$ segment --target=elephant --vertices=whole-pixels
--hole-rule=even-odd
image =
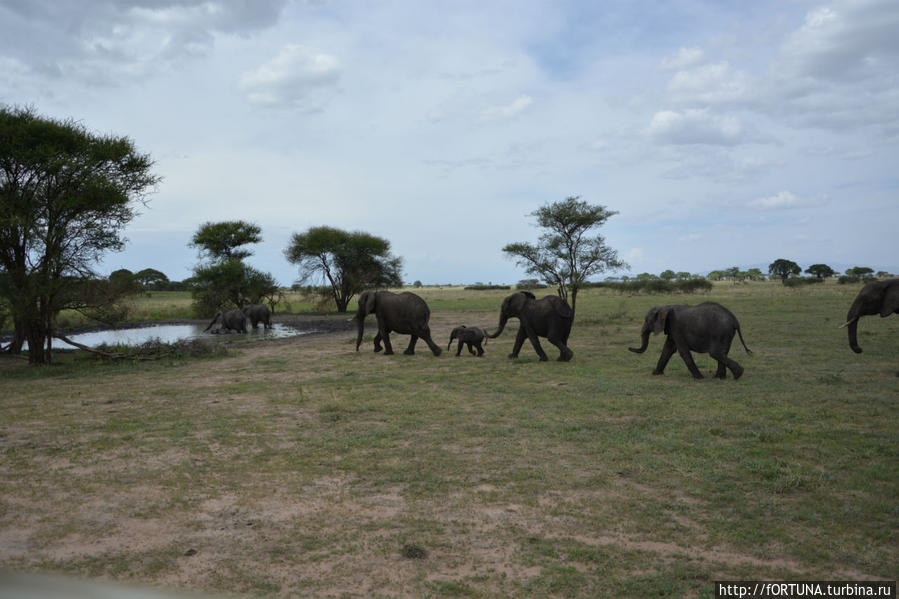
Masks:
[[[429,323],[430,311],[425,301],[417,295],[410,292],[396,294],[388,291],[368,291],[362,292],[358,300],[358,309],[353,319],[357,322],[358,332],[356,347],[357,352],[362,341],[365,316],[375,313],[379,330],[374,339],[374,352],[382,351],[381,342],[384,342],[385,355],[392,355],[393,351],[389,336],[391,332],[411,335],[411,340],[404,354],[413,356],[417,338],[422,338],[436,357],[443,351],[431,338]]]
[[[894,313],[899,313],[899,278],[882,281],[873,281],[866,284],[858,293],[847,314],[847,322],[841,327],[848,327],[848,339],[850,347],[855,353],[861,353],[862,351],[857,342],[857,328],[859,317],[868,315],[879,314],[882,318]]]
[[[253,329],[257,329],[259,322],[263,323],[264,329],[272,329],[271,318],[271,311],[267,306],[259,304],[251,304],[243,307],[241,310],[247,318]]]
[[[207,331],[218,322],[220,327],[214,332],[221,332],[231,330],[244,333],[247,333],[246,322],[247,320],[245,314],[240,310],[233,310],[229,311],[220,311],[216,313],[213,319],[203,332]]]
[[[653,375],[661,375],[674,352],[678,352],[694,378],[699,379],[703,378],[692,357],[691,351],[707,353],[718,362],[716,377],[722,379],[726,378],[726,368],[730,369],[735,380],[740,378],[744,371],[743,366],[727,356],[736,331],[747,354],[752,354],[743,339],[738,319],[726,308],[715,302],[705,302],[695,306],[683,305],[656,306],[650,309],[645,318],[642,330],[642,344],[640,348],[628,348],[631,352],[642,353],[647,349],[650,333],[657,334],[664,331],[667,338]]]
[[[519,291],[505,298],[501,306],[498,328],[493,334],[488,334],[487,338],[497,338],[502,332],[509,317],[517,317],[520,322],[519,330],[509,358],[517,358],[525,339],[529,339],[541,361],[547,361],[547,357],[540,344],[538,337],[544,337],[560,350],[559,362],[572,360],[573,352],[567,345],[573,320],[573,311],[565,300],[557,296],[548,296],[537,300],[534,294],[527,291]]]
[[[464,344],[467,345],[469,353],[475,355],[474,347],[477,347],[477,357],[483,356],[484,352],[481,344],[482,340],[486,345],[487,334],[484,329],[475,327],[468,327],[461,325],[452,330],[447,348],[449,350],[454,340],[458,339],[458,347],[456,357],[460,356]]]

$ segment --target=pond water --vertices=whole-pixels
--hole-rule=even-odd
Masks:
[[[124,329],[112,329],[69,335],[65,335],[75,342],[91,347],[96,347],[104,344],[134,346],[140,345],[152,339],[159,339],[166,344],[181,340],[201,338],[232,339],[255,339],[291,337],[316,332],[312,330],[303,330],[276,322],[271,329],[266,330],[261,325],[257,330],[249,329],[247,333],[227,333],[217,334],[203,331],[204,324],[155,325]],[[58,347],[72,347],[58,339],[53,339],[53,346]]]

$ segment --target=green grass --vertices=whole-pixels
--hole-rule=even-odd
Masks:
[[[398,336],[395,356],[373,354],[369,335],[357,354],[349,333],[243,348],[219,359],[116,365],[74,358],[67,364],[38,369],[0,364],[0,536],[0,566],[263,596],[582,597],[713,596],[713,580],[898,578],[899,468],[898,318],[866,318],[860,324],[861,355],[852,354],[840,324],[858,287],[829,284],[794,290],[769,283],[719,286],[703,296],[626,296],[598,290],[582,291],[572,336],[573,362],[540,362],[527,344],[517,361],[508,360],[515,326],[486,345],[483,359],[446,352],[436,359],[420,345],[415,357],[401,355],[408,338]],[[747,369],[741,381],[712,379],[716,364],[703,354],[695,358],[706,379],[694,381],[677,355],[662,376],[651,375],[664,339],[654,336],[645,355],[630,354],[648,307],[665,303],[695,303],[709,299],[723,302],[739,317],[751,357],[737,343],[730,355]],[[424,288],[438,346],[457,323],[494,327],[503,292]]]

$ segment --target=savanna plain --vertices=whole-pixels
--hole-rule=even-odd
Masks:
[[[816,284],[792,289],[772,281],[747,284],[717,283],[711,293],[685,296],[625,295],[597,288],[580,292],[570,343],[575,358],[562,364],[554,347],[543,342],[551,361],[541,364],[527,342],[517,360],[508,360],[518,321],[486,346],[482,359],[445,350],[451,328],[459,324],[495,328],[504,291],[473,291],[455,287],[417,289],[430,305],[432,334],[445,351],[435,358],[421,342],[414,356],[402,355],[409,336],[393,335],[396,356],[372,353],[373,316],[358,354],[352,330],[269,341],[226,342],[227,352],[216,357],[104,361],[77,351],[60,355],[52,366],[36,368],[13,358],[0,358],[0,568],[231,596],[380,597],[713,597],[715,580],[896,580],[899,567],[899,318],[863,317],[858,329],[862,354],[854,355],[840,326],[859,285]],[[736,339],[730,355],[746,368],[741,380],[714,380],[715,362],[702,353],[694,357],[706,379],[694,380],[676,354],[662,377],[651,374],[665,339],[655,335],[646,354],[633,354],[645,313],[653,305],[719,300],[738,316],[751,357]],[[190,300],[169,295],[170,307],[154,308],[154,318],[183,309]],[[316,316],[344,321],[350,313]]]

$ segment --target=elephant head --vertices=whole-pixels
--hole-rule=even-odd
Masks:
[[[876,281],[866,284],[860,291],[853,302],[847,314],[847,320],[843,327],[848,327],[848,338],[851,349],[857,353],[863,352],[857,342],[857,331],[858,321],[861,316],[879,314],[882,318],[899,311],[899,278],[885,281]]]
[[[635,353],[644,353],[648,346],[650,333],[657,334],[666,331],[667,321],[671,306],[658,306],[650,309],[645,318],[641,333],[641,346],[638,348],[629,347],[628,349]]]
[[[536,296],[530,292],[526,291],[520,291],[505,298],[501,306],[498,328],[493,334],[488,334],[487,338],[496,338],[502,333],[507,322],[510,317],[520,317],[522,310],[528,302],[536,300]]]
[[[366,291],[359,295],[358,304],[358,308],[354,318],[357,324],[357,334],[356,351],[358,351],[363,338],[364,326],[364,321],[366,316],[374,312],[377,306],[377,293],[373,291]]]

